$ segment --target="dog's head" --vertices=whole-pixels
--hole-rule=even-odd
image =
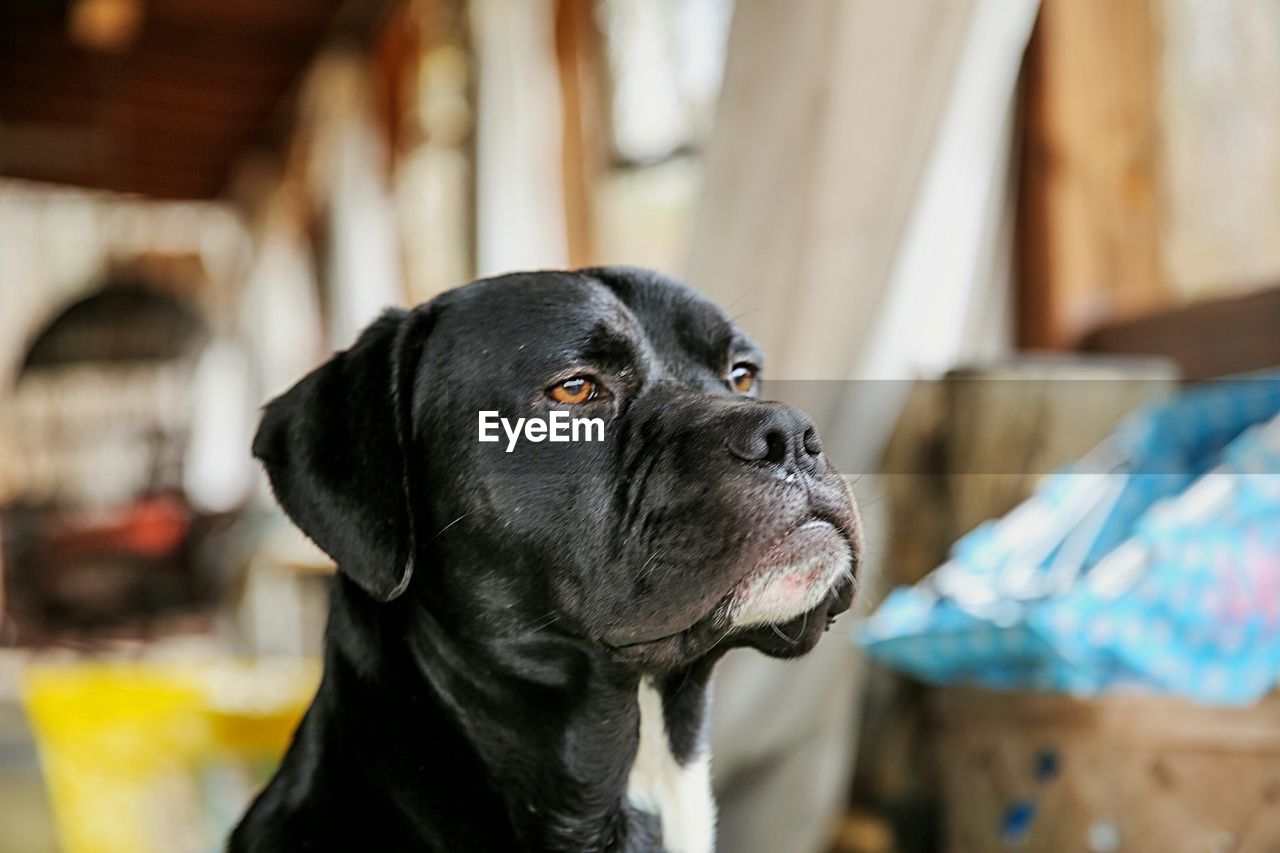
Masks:
[[[860,548],[859,520],[843,479],[829,464],[815,426],[803,412],[760,398],[761,353],[714,305],[679,283],[637,269],[513,274],[460,287],[410,312],[388,311],[355,342],[267,406],[254,446],[283,508],[361,590],[375,600],[391,601],[406,592],[452,630],[504,636],[546,631],[597,643],[641,667],[658,668],[688,661],[717,646],[749,644],[779,657],[807,652],[834,615],[849,607]],[[600,419],[598,424],[559,425],[569,441],[549,441],[546,423],[555,419]],[[519,418],[542,425],[510,434]]]

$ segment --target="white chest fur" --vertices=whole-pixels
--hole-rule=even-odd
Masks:
[[[628,798],[634,807],[660,817],[665,848],[672,853],[710,853],[714,847],[715,806],[710,787],[710,761],[704,745],[700,753],[682,766],[672,754],[664,717],[661,694],[646,680],[641,681],[638,696],[640,715],[640,743],[628,782]]]

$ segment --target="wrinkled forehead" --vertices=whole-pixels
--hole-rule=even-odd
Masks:
[[[717,306],[688,287],[650,273],[605,274],[599,278],[626,305],[645,331],[647,338],[666,361],[667,374],[678,376],[687,368],[693,366],[723,371],[734,354],[748,354],[760,358],[754,343],[731,323]]]
[[[734,352],[754,353],[754,347],[712,303],[682,285],[659,277],[599,276],[576,273],[547,272],[512,275],[479,282],[457,291],[443,302],[441,360],[451,374],[473,376],[543,375],[580,366],[621,371],[638,369],[675,378],[704,376],[708,370],[721,373]]]

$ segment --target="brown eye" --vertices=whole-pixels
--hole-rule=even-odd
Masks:
[[[597,396],[597,386],[593,379],[577,376],[564,381],[550,389],[549,394],[555,401],[566,404],[579,404],[589,401]]]
[[[739,363],[733,367],[730,376],[730,383],[734,390],[740,393],[750,393],[755,389],[757,378],[757,369],[752,365],[745,363]]]

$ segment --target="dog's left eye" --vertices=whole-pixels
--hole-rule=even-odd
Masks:
[[[751,393],[755,390],[757,379],[757,367],[745,362],[740,362],[733,367],[729,377],[730,383],[734,390],[740,393],[747,394]]]
[[[548,389],[549,396],[555,401],[566,404],[578,404],[587,402],[597,398],[601,391],[595,380],[584,376],[577,376],[566,380]]]

